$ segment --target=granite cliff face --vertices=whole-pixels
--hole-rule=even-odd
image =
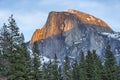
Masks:
[[[34,33],[30,42],[33,43],[35,41],[42,40],[40,39],[45,39],[49,37],[54,36],[63,32],[65,32],[72,29],[73,28],[82,24],[89,25],[91,25],[87,27],[93,27],[93,29],[94,29],[98,32],[110,32],[112,31],[110,27],[103,21],[99,19],[94,17],[94,16],[81,12],[74,10],[65,10],[67,11],[57,12],[53,12],[55,11],[50,12],[46,23],[43,27],[42,29],[37,29]],[[82,27],[81,25],[80,27]]]
[[[95,49],[98,55],[102,56],[104,55],[103,52],[104,52],[107,45],[107,42],[110,41],[110,43],[112,50],[116,52],[115,54],[119,54],[120,52],[120,37],[117,37],[117,39],[109,36],[108,34],[112,34],[117,35],[119,36],[120,34],[116,33],[114,33],[110,27],[105,22],[100,19],[88,14],[74,10],[65,10],[67,11],[56,12],[54,11],[50,12],[47,20],[45,26],[44,24],[43,28],[39,29],[36,30],[33,35],[30,42],[31,44],[35,42],[36,41],[38,41],[40,51],[42,55],[47,57],[49,58],[53,58],[55,53],[57,54],[58,58],[62,59],[66,55],[70,56],[71,57],[77,57],[81,50],[82,50],[86,53],[88,50],[92,50]],[[108,33],[107,35],[104,33]]]

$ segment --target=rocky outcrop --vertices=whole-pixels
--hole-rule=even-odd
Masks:
[[[45,25],[41,29],[37,29],[34,33],[30,42],[31,44],[36,41],[38,41],[39,47],[39,49],[42,55],[47,57],[49,58],[53,58],[55,53],[56,53],[58,58],[62,60],[66,54],[67,55],[73,57],[77,57],[81,50],[85,52],[85,55],[88,50],[96,50],[96,51],[99,56],[103,56],[105,51],[106,46],[109,45],[106,43],[110,42],[111,48],[115,53],[116,54],[120,53],[120,39],[113,38],[108,35],[104,35],[103,33],[113,34],[114,31],[103,21],[102,20],[95,17],[91,15],[81,12],[74,10],[66,10],[68,11],[57,12],[53,12],[55,11],[50,12],[47,20]]]
[[[43,28],[39,29],[37,29],[34,33],[30,42],[32,43],[39,40],[48,38],[49,37],[54,36],[63,32],[65,32],[72,29],[72,28],[77,26],[82,27],[78,25],[84,24],[91,25],[96,31],[101,32],[110,32],[112,31],[110,27],[103,21],[91,15],[81,12],[74,10],[65,10],[67,11],[57,12],[53,11],[49,13],[49,15],[46,23]],[[90,27],[89,25],[88,27]]]

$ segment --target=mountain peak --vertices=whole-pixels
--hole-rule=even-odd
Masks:
[[[66,10],[63,12],[66,12],[71,13],[75,15],[81,19],[83,23],[86,23],[100,26],[110,28],[110,26],[104,22],[104,21],[100,19],[95,17],[92,15],[79,11],[71,9]]]
[[[59,12],[53,11],[49,13],[48,18],[45,25],[41,29],[37,29],[34,33],[30,42],[32,43],[39,40],[48,38],[49,37],[54,36],[63,32],[64,32],[68,31],[77,26],[80,27],[85,27],[80,25],[82,24],[83,25],[87,25],[87,27],[92,27],[98,32],[111,32],[112,30],[105,22],[100,19],[93,16],[89,14],[86,14],[86,13],[75,10],[70,9],[68,10],[67,10]]]

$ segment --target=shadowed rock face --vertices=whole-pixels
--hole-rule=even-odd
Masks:
[[[46,23],[43,27],[44,28],[38,29],[34,32],[34,33],[30,42],[32,43],[39,40],[48,38],[49,37],[54,36],[63,32],[65,32],[72,29],[72,28],[77,26],[82,27],[84,26],[78,26],[82,24],[89,25],[91,25],[87,27],[93,27],[95,31],[100,32],[112,32],[111,28],[103,21],[91,15],[81,12],[74,10],[65,10],[67,11],[57,12],[53,12],[55,11],[50,12]]]

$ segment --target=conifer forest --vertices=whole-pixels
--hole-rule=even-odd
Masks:
[[[104,57],[101,58],[101,57],[97,55],[96,50],[91,51],[87,51],[87,53],[82,52],[84,51],[79,52],[79,56],[74,60],[71,61],[69,57],[66,55],[64,58],[64,62],[60,64],[59,62],[58,64],[57,52],[54,56],[54,59],[50,60],[49,61],[47,64],[41,62],[41,60],[42,56],[40,51],[39,51],[37,42],[34,42],[32,48],[32,54],[27,48],[27,46],[25,41],[24,34],[20,32],[20,30],[14,17],[11,15],[8,20],[8,24],[4,23],[0,30],[0,80],[120,80],[120,65],[116,63],[116,60],[114,56],[114,52],[111,51],[111,46],[108,45],[104,54]]]

